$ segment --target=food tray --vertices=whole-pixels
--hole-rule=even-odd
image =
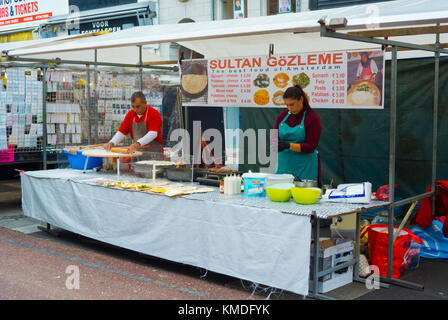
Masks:
[[[165,169],[166,173],[166,177],[168,180],[175,181],[190,181],[194,180],[197,176],[197,173],[193,171],[192,173],[192,168],[185,167],[181,168],[176,168],[172,167],[174,168],[169,168]]]
[[[185,166],[185,163],[179,162],[178,163],[170,161],[152,160],[147,160],[143,161],[139,161],[134,163],[134,167],[143,169],[147,168],[151,168],[152,169],[154,165],[158,169],[162,169],[175,167]]]

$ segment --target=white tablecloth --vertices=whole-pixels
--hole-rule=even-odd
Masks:
[[[172,261],[200,267],[211,271],[286,290],[303,295],[307,295],[309,274],[311,226],[309,217],[287,214],[275,209],[251,207],[223,202],[189,199],[185,197],[169,198],[165,196],[107,188],[89,184],[86,180],[102,176],[92,172],[83,174],[79,170],[50,170],[26,172],[22,173],[22,207],[25,215],[73,232],[114,245]]]

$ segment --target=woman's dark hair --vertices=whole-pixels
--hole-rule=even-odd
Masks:
[[[284,92],[283,97],[284,99],[288,98],[298,100],[300,100],[301,97],[303,97],[303,104],[305,108],[310,108],[309,102],[307,97],[301,86],[297,85],[290,87]]]
[[[361,63],[364,68],[366,68],[370,66],[370,62],[371,58],[369,56],[368,52],[362,52],[360,53],[361,59]],[[366,61],[364,63],[362,59],[363,55],[364,56],[366,57]]]

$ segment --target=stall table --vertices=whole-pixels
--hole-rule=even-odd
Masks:
[[[285,203],[272,202],[266,198],[251,198],[240,195],[220,195],[218,187],[214,192],[188,195],[171,198],[164,195],[106,187],[92,183],[99,179],[119,180],[134,183],[144,183],[149,179],[97,172],[64,169],[22,172],[22,206],[25,215],[72,232],[107,243],[153,256],[206,269],[215,272],[304,295],[322,298],[327,297],[317,293],[317,277],[312,287],[312,295],[309,290],[310,250],[312,225],[309,221],[315,223],[314,240],[319,240],[319,220],[350,213],[358,214],[364,210],[385,206],[387,202],[373,201],[367,205],[360,205],[340,203],[317,203],[313,205],[299,205],[292,201]],[[346,265],[355,265],[359,260],[359,231],[356,240],[356,257]],[[336,270],[324,270],[318,273],[319,277]],[[355,280],[358,280],[357,271],[355,266]],[[313,264],[313,270],[317,270],[317,264]],[[345,268],[345,263],[336,269]]]

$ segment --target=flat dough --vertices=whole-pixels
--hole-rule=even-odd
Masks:
[[[99,149],[89,149],[82,152],[82,155],[90,157],[108,157],[112,158],[127,157],[136,157],[141,156],[144,154],[142,152],[138,151],[135,152],[131,154],[119,153],[107,151],[106,150],[102,148],[97,148]]]
[[[197,94],[204,90],[207,87],[208,79],[207,75],[190,74],[186,74],[182,76],[182,78],[181,83],[184,90],[189,93],[192,94]]]

